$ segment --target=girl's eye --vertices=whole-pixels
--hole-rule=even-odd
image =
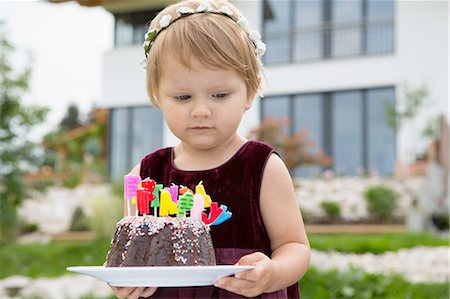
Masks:
[[[217,94],[213,94],[214,99],[215,98],[222,99],[226,98],[229,94],[227,93],[215,93]]]
[[[189,95],[182,95],[178,96],[175,96],[174,98],[179,101],[185,101],[190,99],[192,97]]]

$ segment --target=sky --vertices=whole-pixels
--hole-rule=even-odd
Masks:
[[[38,129],[38,136],[55,128],[66,112],[68,105],[73,103],[78,106],[82,114],[87,114],[93,106],[100,106],[101,100],[102,54],[113,48],[113,37],[114,23],[113,16],[101,7],[84,7],[73,1],[66,3],[55,4],[44,1],[18,0],[0,0],[0,18],[7,23],[1,29],[16,48],[11,61],[15,71],[19,72],[29,63],[28,56],[32,57],[31,65],[33,72],[29,91],[24,97],[24,104],[34,104],[49,107],[51,111],[45,124]]]

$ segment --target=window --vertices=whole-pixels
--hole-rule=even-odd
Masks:
[[[394,49],[394,0],[310,0],[306,1],[290,0],[267,0],[263,1],[264,9],[264,39],[267,45],[267,50],[265,58],[265,63],[276,63],[297,62],[321,59],[328,59],[347,56],[358,56],[382,53],[391,53]]]
[[[119,180],[136,165],[140,162],[143,157],[161,147],[163,143],[163,120],[161,111],[150,107],[128,107],[126,108],[115,108],[111,110],[109,134],[110,138],[109,172],[109,176],[112,181]]]
[[[334,160],[331,168],[337,175],[357,175],[361,169],[369,171],[376,171],[383,175],[393,175],[395,163],[395,130],[389,126],[385,116],[385,108],[387,103],[395,104],[395,89],[391,87],[380,88],[294,95],[271,97],[263,98],[261,104],[262,116],[270,116],[275,118],[286,117],[291,118],[291,126],[288,130],[292,133],[305,129],[308,133],[308,137],[315,145],[310,149],[315,152],[323,150]],[[323,170],[321,166],[313,166],[311,167],[301,167],[295,170],[296,175],[304,177],[318,176]]]
[[[130,12],[132,13],[116,14],[115,17],[115,46],[125,46],[138,44],[142,44],[144,41],[144,36],[148,28],[147,28],[150,21],[155,17],[159,10],[149,10],[151,11]]]

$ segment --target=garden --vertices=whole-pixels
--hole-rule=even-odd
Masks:
[[[1,74],[0,87],[2,91],[0,126],[0,176],[0,298],[85,298],[114,298],[110,288],[104,283],[93,278],[69,273],[65,267],[79,265],[103,265],[116,224],[123,213],[122,186],[106,183],[106,145],[107,110],[95,109],[81,122],[76,106],[71,106],[57,129],[45,136],[42,144],[30,142],[25,136],[37,125],[43,122],[48,109],[40,107],[27,107],[21,104],[21,96],[27,89],[31,69],[26,69],[18,75],[13,73],[7,58],[12,47],[2,35],[0,56]],[[354,177],[344,177],[327,170],[319,177],[294,181],[312,250],[312,265],[299,283],[303,298],[449,298],[449,258],[448,213],[434,202],[423,200],[417,187],[426,185],[426,177],[413,177],[408,180],[381,176],[361,170],[361,175]],[[287,137],[281,133],[279,123],[271,121],[255,131],[254,139],[267,141],[277,147],[291,170],[300,165],[320,165],[325,168],[332,162],[325,153],[310,154],[305,146],[305,133]]]

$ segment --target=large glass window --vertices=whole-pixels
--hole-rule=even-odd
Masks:
[[[372,171],[376,171],[382,174],[392,174],[395,161],[395,135],[393,134],[393,130],[388,124],[385,113],[387,103],[394,104],[395,95],[393,88],[381,88],[379,89],[369,90],[367,93],[367,127],[367,134],[368,144],[367,148],[368,152],[368,170]]]
[[[324,149],[323,140],[323,105],[322,96],[319,94],[310,94],[306,95],[296,95],[293,100],[294,107],[293,112],[294,114],[292,122],[294,132],[305,132],[307,137],[308,141],[312,142],[311,146],[309,149],[315,153]],[[296,175],[301,176],[309,176],[307,177],[318,176],[321,172],[321,167],[311,165],[299,168],[295,172]]]
[[[157,15],[158,10],[151,10],[149,11],[131,12],[129,13],[115,14],[115,46],[125,46],[137,44],[142,44],[144,41],[144,36],[147,30],[148,25],[151,20]]]
[[[285,62],[290,61],[291,53],[290,31],[291,27],[291,16],[290,11],[292,2],[285,0],[278,0],[275,5],[270,6],[270,17],[265,17],[265,32],[268,37],[270,37],[271,47],[268,47],[265,56],[267,61],[276,62]]]
[[[361,26],[362,16],[361,14],[362,0],[354,0],[350,1],[334,0],[331,4],[331,20],[333,24],[331,32],[332,32],[331,37],[331,52],[333,57],[357,55],[361,53]]]
[[[115,108],[111,110],[110,127],[110,140],[109,173],[111,181],[119,180],[136,165],[140,162],[143,157],[161,147],[163,143],[163,120],[161,111],[150,107],[129,107],[125,108]]]
[[[277,63],[323,59],[347,56],[354,56],[381,53],[391,53],[394,49],[394,0],[301,0],[264,0],[264,39],[267,44],[267,54],[265,58],[265,63]]]
[[[357,174],[357,169],[363,167],[363,151],[362,102],[361,91],[350,91],[346,92],[337,92],[332,95],[332,120],[331,124],[332,136],[332,156],[334,160],[334,170],[338,175],[341,174],[353,175]]]
[[[264,116],[270,116],[274,118],[289,117],[291,121],[290,133],[294,133],[305,129],[308,133],[308,139],[313,142],[314,146],[310,148],[311,152],[324,151],[334,160],[330,168],[338,175],[356,175],[360,170],[377,171],[382,175],[391,175],[394,169],[395,161],[395,130],[388,126],[385,114],[386,103],[395,103],[395,90],[391,87],[381,88],[344,91],[271,97],[263,98],[261,105]],[[325,169],[320,166],[302,166],[294,171],[295,175],[306,177],[315,177]]]

